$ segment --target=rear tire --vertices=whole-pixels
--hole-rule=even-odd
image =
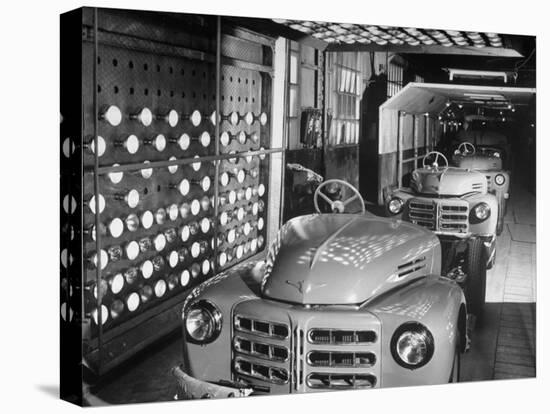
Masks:
[[[481,322],[485,302],[486,286],[486,278],[487,264],[486,251],[482,240],[478,238],[469,239],[466,255],[465,271],[467,276],[464,287],[465,295],[468,309],[470,313],[475,315],[478,322]]]

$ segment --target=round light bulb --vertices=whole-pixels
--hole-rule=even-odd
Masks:
[[[246,133],[244,131],[240,131],[238,135],[237,136],[238,142],[242,145],[246,143]]]
[[[162,234],[160,234],[155,237],[154,242],[155,250],[160,252],[161,251],[165,248],[166,244],[166,237]]]
[[[237,112],[232,112],[230,115],[230,123],[235,126],[236,125],[238,124],[239,120],[239,116]]]
[[[178,186],[178,188],[180,193],[184,196],[185,196],[189,193],[190,187],[189,181],[186,179],[182,179]]]
[[[100,157],[105,154],[106,147],[106,143],[103,137],[99,136],[97,137],[98,145],[98,157]],[[91,139],[90,142],[89,147],[91,152],[95,154],[95,139]]]
[[[153,169],[151,168],[143,168],[145,169],[141,169],[140,172],[142,176],[145,179],[149,179],[152,175],[153,173]],[[142,162],[144,163],[142,164],[149,164],[150,162],[151,161],[146,160]]]
[[[220,184],[225,187],[226,186],[228,185],[229,181],[229,174],[228,176],[227,172],[223,172],[220,176]]]
[[[177,142],[181,149],[183,150],[187,150],[190,144],[190,137],[188,134],[184,133],[179,137],[179,138]]]
[[[194,242],[191,247],[191,254],[193,258],[197,258],[200,254],[200,246],[198,242]]]
[[[210,220],[207,218],[203,218],[201,221],[201,231],[204,233],[208,233],[208,232],[210,229]]]
[[[139,307],[140,303],[140,299],[139,295],[135,292],[133,292],[127,297],[126,301],[126,305],[129,311],[133,312]]]
[[[210,269],[210,261],[207,259],[205,259],[202,263],[202,273],[203,275],[207,275],[209,273]]]
[[[171,165],[167,167],[167,168],[170,174],[173,174],[177,172],[178,168],[178,166],[176,165]],[[169,159],[169,161],[174,161],[178,159],[174,156],[171,156]]]
[[[177,204],[173,204],[169,206],[167,210],[168,211],[168,215],[171,221],[175,221],[178,217],[179,213],[179,210]]]
[[[144,279],[149,279],[152,275],[154,270],[153,263],[149,260],[145,260],[140,266],[140,270]]]
[[[165,280],[161,279],[159,279],[155,284],[154,289],[155,295],[159,298],[163,296],[166,293],[167,287]]]
[[[246,174],[245,173],[242,169],[237,172],[237,180],[239,183],[243,183],[245,179]]]
[[[148,210],[141,214],[141,221],[143,228],[148,229],[153,225],[154,219],[153,215],[151,211]]]
[[[260,121],[261,125],[265,125],[267,122],[267,114],[264,112],[262,112],[260,116]]]
[[[195,162],[191,164],[191,168],[192,167],[194,171],[199,171],[201,167],[201,162]],[[194,158],[196,159],[200,158],[197,154]]]
[[[262,230],[264,226],[264,220],[263,218],[259,218],[258,221],[257,225],[258,229],[258,230]]]
[[[113,294],[117,294],[121,292],[124,286],[125,282],[123,275],[120,273],[118,273],[110,279],[110,287]]]
[[[261,198],[264,195],[265,191],[265,186],[262,184],[261,183],[258,187],[258,193]]]
[[[218,258],[219,265],[223,267],[227,262],[227,256],[225,252],[221,252]]]
[[[196,199],[192,201],[191,206],[191,211],[192,215],[198,215],[200,211],[200,202]]]
[[[226,146],[229,145],[230,141],[230,137],[228,133],[229,132],[223,131],[220,137],[220,144],[221,142],[222,146]]]
[[[211,139],[210,134],[206,131],[205,131],[201,134],[200,138],[200,142],[203,147],[208,147],[210,143]]]
[[[119,218],[115,218],[110,222],[108,227],[110,233],[112,237],[116,238],[120,237],[123,232],[124,226],[124,225],[123,221]]]
[[[134,260],[138,257],[139,251],[139,244],[135,241],[131,241],[126,245],[125,250],[126,255],[129,260]]]
[[[169,112],[167,115],[166,119],[168,123],[171,127],[175,127],[177,124],[179,120],[179,117],[178,112],[172,109]]]
[[[108,175],[108,176],[110,180],[113,184],[117,184],[120,183],[123,178],[124,173],[121,171],[119,172],[110,172]],[[120,164],[116,163],[111,166],[116,167],[120,166]]]
[[[186,287],[189,283],[191,277],[189,272],[188,270],[184,270],[181,272],[180,279],[180,284],[182,287]]]
[[[205,176],[201,181],[201,185],[204,192],[206,192],[209,190],[211,183],[210,177],[209,176]]]
[[[200,125],[202,118],[201,114],[198,110],[194,110],[192,113],[190,118],[192,125],[196,127]]]
[[[248,125],[252,125],[252,124],[254,121],[254,117],[252,113],[251,112],[247,112],[245,116],[245,121]]]
[[[235,191],[233,190],[232,189],[229,193],[228,197],[229,201],[230,204],[234,204],[236,201],[237,196]]]
[[[179,261],[178,254],[176,251],[172,251],[169,255],[168,259],[169,265],[171,268],[175,268],[177,265]]]
[[[127,195],[126,199],[127,203],[130,208],[135,208],[139,203],[139,193],[136,189],[132,189]]]
[[[151,125],[153,119],[153,115],[150,109],[149,109],[145,107],[145,108],[142,109],[138,115],[139,120],[143,125],[147,127]]]
[[[133,154],[131,155],[136,154],[139,148],[139,140],[136,135],[131,134],[133,135],[128,136],[124,143],[124,146],[128,152],[128,153]]]
[[[184,218],[185,218],[188,216],[190,209],[189,205],[186,203],[182,203],[179,209],[181,217]]]
[[[186,225],[181,228],[181,232],[180,233],[182,241],[185,242],[189,239],[190,233],[189,227]]]
[[[112,105],[107,108],[108,109],[104,112],[103,117],[109,124],[113,126],[117,126],[121,123],[122,119],[122,114],[120,110],[117,106],[113,105]]]
[[[166,147],[166,139],[164,135],[162,134],[158,134],[154,140],[153,143],[153,145],[158,152],[163,152]]]
[[[96,205],[95,196],[96,195],[92,196],[88,204],[90,209],[94,215],[96,212]],[[100,193],[98,198],[99,202],[99,211],[100,215],[104,210],[105,208],[105,200],[104,198]],[[76,202],[74,202],[72,206],[76,206]]]

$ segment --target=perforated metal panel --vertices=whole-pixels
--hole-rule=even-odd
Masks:
[[[266,243],[269,160],[270,144],[272,40],[235,28],[224,26],[218,61],[216,53],[217,18],[177,15],[126,13],[99,9],[94,23],[92,12],[84,16],[82,52],[82,135],[74,143],[79,150],[67,155],[68,162],[82,162],[83,175],[81,193],[75,195],[74,206],[82,211],[81,231],[82,238],[84,318],[89,321],[87,351],[94,353],[107,340],[131,327],[146,313],[154,314],[204,280],[262,251]],[[106,357],[99,355],[96,364],[101,366]],[[217,78],[220,83],[219,101],[217,95]],[[96,217],[97,199],[101,213]],[[67,196],[71,191],[62,187]]]

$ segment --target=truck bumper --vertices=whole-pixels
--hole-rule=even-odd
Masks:
[[[220,398],[245,397],[249,395],[253,392],[253,388],[226,386],[204,381],[193,377],[184,372],[181,366],[177,366],[172,369],[172,373],[176,379],[179,386],[178,393],[176,399],[180,400],[191,399]]]

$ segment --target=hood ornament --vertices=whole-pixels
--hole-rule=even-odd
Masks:
[[[293,282],[289,280],[286,280],[285,283],[291,286],[296,288],[299,292],[299,293],[303,294],[303,288],[304,280],[302,280],[297,282]]]

